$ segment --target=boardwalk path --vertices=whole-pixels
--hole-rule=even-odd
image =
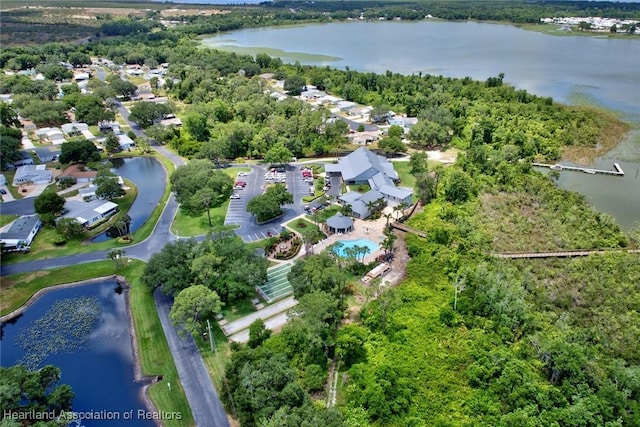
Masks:
[[[504,259],[522,259],[545,258],[559,258],[574,257],[587,256],[595,254],[620,253],[640,253],[640,249],[613,249],[609,250],[588,250],[545,252],[514,253],[493,253],[492,256]]]

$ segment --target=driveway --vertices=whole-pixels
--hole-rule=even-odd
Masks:
[[[3,189],[5,193],[1,195],[2,201],[5,202],[10,202],[15,200],[15,199],[9,190],[6,185],[2,185],[1,187],[0,185],[0,189]],[[3,208],[3,212],[4,214],[4,210]]]

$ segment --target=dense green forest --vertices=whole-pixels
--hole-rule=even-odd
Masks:
[[[229,14],[218,17],[194,17],[192,25],[159,31],[152,23],[132,25],[132,19],[109,23],[103,30],[115,35],[86,45],[49,44],[2,49],[0,67],[46,66],[51,78],[38,84],[22,77],[0,76],[0,89],[17,94],[14,105],[19,112],[51,111],[41,122],[56,124],[67,107],[85,108],[97,118],[111,110],[109,99],[129,91],[118,79],[92,83],[93,95],[80,94],[70,83],[59,100],[53,81],[61,75],[52,66],[61,61],[83,62],[89,55],[129,64],[169,64],[166,92],[172,101],[159,112],[136,103],[132,108],[149,135],[187,157],[217,161],[242,157],[262,158],[284,146],[295,156],[313,156],[347,150],[344,124],[328,122],[329,110],[313,110],[300,100],[273,100],[260,73],[272,73],[294,92],[307,83],[349,100],[419,117],[409,136],[423,209],[410,219],[408,225],[427,232],[427,237],[405,236],[409,256],[405,282],[380,294],[369,289],[361,313],[345,322],[347,307],[358,290],[356,282],[370,266],[324,254],[310,256],[296,265],[289,276],[299,302],[288,325],[274,337],[259,323],[252,325],[249,345],[236,345],[224,376],[231,392],[221,393],[229,411],[245,426],[384,426],[460,425],[477,426],[613,426],[640,425],[640,287],[640,263],[637,255],[613,251],[639,244],[624,234],[610,217],[593,211],[582,197],[558,189],[551,178],[531,169],[531,159],[557,159],[578,141],[587,149],[619,139],[626,127],[614,118],[590,109],[567,107],[503,84],[502,74],[482,81],[427,75],[378,74],[285,64],[264,54],[253,57],[202,49],[191,38],[193,34],[286,21],[289,12],[277,8],[273,16]],[[223,303],[232,303],[250,294],[255,284],[264,280],[266,266],[238,240],[224,237],[199,244],[185,239],[168,245],[147,264],[142,281],[150,290],[162,285],[164,292],[176,294],[196,283],[216,291]],[[611,253],[578,259],[516,261],[493,258],[494,252],[608,248]],[[455,166],[418,169],[415,152],[452,145],[463,150]],[[207,187],[178,172],[171,181],[191,210],[202,210],[192,197]],[[183,117],[184,128],[165,130],[152,125],[154,116],[170,112]],[[325,409],[328,373],[339,371],[337,405]],[[212,172],[206,184],[217,196],[228,195],[230,180]],[[331,3],[294,4],[310,10],[293,17],[320,16]],[[533,11],[548,7],[598,8],[599,3],[532,4]],[[493,3],[470,4],[471,15]],[[381,7],[406,12],[410,8],[394,4]],[[499,19],[497,7],[484,19]]]

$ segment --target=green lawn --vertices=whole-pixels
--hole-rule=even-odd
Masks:
[[[226,200],[221,206],[210,209],[212,227],[209,227],[208,218],[206,213],[196,216],[192,216],[179,209],[173,222],[171,227],[171,231],[178,236],[189,237],[205,234],[211,231],[219,231],[227,229],[231,230],[237,228],[234,226],[224,226],[224,221],[230,200]]]
[[[415,187],[416,180],[415,176],[410,173],[410,167],[409,162],[392,162],[394,168],[401,180],[401,186],[411,188]]]
[[[2,227],[6,225],[15,220],[15,219],[19,217],[16,215],[12,215],[0,214],[0,227]]]
[[[304,219],[294,219],[286,224],[286,226],[292,229],[301,234],[302,234],[306,231],[316,229],[316,225],[314,223]]]
[[[230,322],[245,316],[256,311],[255,307],[253,305],[249,299],[245,300],[242,300],[231,306],[223,306],[221,314],[225,317],[226,320]]]
[[[130,285],[130,302],[143,375],[154,376],[163,375],[163,380],[149,387],[149,394],[156,408],[161,411],[182,413],[182,420],[165,420],[164,425],[174,427],[193,426],[194,422],[183,390],[157,314],[152,294],[142,286],[139,279],[143,273],[144,263],[134,260],[118,270],[118,274],[125,276]],[[60,284],[114,275],[115,267],[111,260],[85,264],[3,277],[0,287],[0,314],[4,315],[23,305],[34,293],[41,289]],[[172,384],[171,389],[167,388],[167,381]]]
[[[236,226],[224,226],[224,221],[229,204],[229,199],[220,206],[210,210],[212,226],[209,228],[208,218],[206,212],[198,216],[191,216],[181,210],[178,211],[171,227],[171,231],[176,235],[188,237],[205,234],[211,231],[230,230],[237,228]],[[251,172],[250,168],[235,167],[231,168],[222,169],[226,174],[235,179],[238,172]]]

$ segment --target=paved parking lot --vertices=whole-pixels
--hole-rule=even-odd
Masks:
[[[308,196],[311,184],[305,181],[302,175],[300,166],[289,165],[284,171],[277,171],[262,165],[251,165],[252,172],[244,176],[237,176],[236,181],[242,181],[247,184],[242,189],[234,190],[240,197],[239,199],[231,199],[225,220],[225,225],[240,225],[234,232],[246,242],[261,240],[280,233],[283,224],[304,212],[304,204],[302,197]],[[288,191],[293,194],[294,203],[283,207],[284,215],[277,219],[266,224],[257,224],[254,217],[246,211],[247,202],[261,193],[264,185],[268,183],[277,183],[277,182],[286,184]]]

